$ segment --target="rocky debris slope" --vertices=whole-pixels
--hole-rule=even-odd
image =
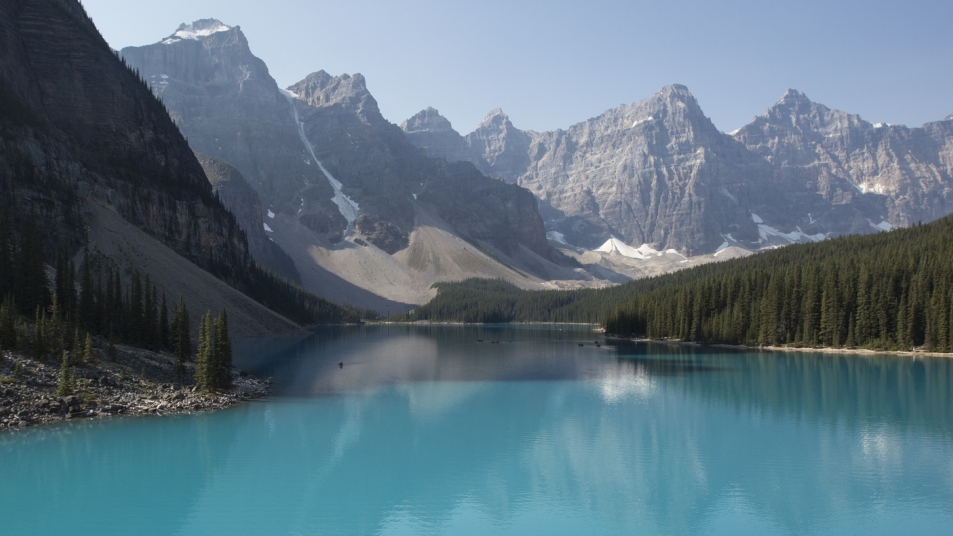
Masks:
[[[731,136],[717,130],[685,87],[673,84],[640,103],[620,106],[565,130],[539,133],[517,130],[500,110],[494,110],[477,130],[463,138],[433,109],[424,110],[403,124],[407,139],[434,157],[471,162],[486,173],[520,184],[537,194],[548,231],[560,241],[592,251],[614,238],[634,247],[644,243],[657,250],[675,249],[687,255],[712,253],[725,246],[753,250],[847,234],[873,232],[921,220],[928,221],[949,213],[953,148],[949,121],[930,123],[919,129],[876,124],[815,104],[793,90],[763,116]]]
[[[156,353],[132,347],[116,346],[114,358],[102,358],[95,363],[76,367],[77,393],[65,397],[56,395],[60,367],[5,351],[0,361],[0,428],[18,428],[73,419],[120,415],[169,414],[217,409],[267,395],[270,382],[256,379],[237,369],[232,370],[233,387],[225,392],[210,394],[195,391],[194,386],[176,384],[175,357],[167,353]],[[191,378],[194,373],[194,363],[188,363],[186,377]]]
[[[0,174],[3,191],[0,204],[17,225],[34,225],[43,230],[50,251],[63,247],[75,250],[83,244],[87,217],[86,204],[92,200],[110,205],[124,218],[191,261],[229,281],[239,281],[249,261],[246,241],[233,216],[217,201],[203,171],[178,129],[144,83],[117,57],[101,37],[79,3],[74,0],[6,0],[0,3],[0,66]]]

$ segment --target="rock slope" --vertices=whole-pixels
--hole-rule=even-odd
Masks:
[[[908,226],[919,221],[932,221],[953,211],[953,125],[948,121],[929,123],[920,128],[910,128],[900,125],[872,124],[859,117],[812,102],[801,92],[789,90],[776,105],[733,135],[749,149],[772,164],[778,175],[799,177],[802,181],[815,184],[818,192],[830,200],[833,206],[845,206],[857,197],[867,199],[880,210],[879,219],[870,219],[872,227],[884,222],[894,226]]]
[[[147,86],[125,67],[98,33],[78,2],[71,0],[0,1],[0,35],[5,52],[0,58],[0,87],[2,91],[0,174],[3,178],[3,206],[16,222],[31,219],[47,233],[49,248],[64,245],[77,247],[84,241],[85,204],[90,200],[104,201],[127,220],[203,268],[214,271],[229,280],[237,281],[249,258],[244,236],[230,213],[217,201],[202,169],[161,104],[151,95]]]
[[[483,175],[472,165],[429,158],[407,140],[400,128],[384,120],[361,74],[333,76],[320,70],[285,90],[279,89],[262,62],[253,55],[239,27],[230,27],[212,19],[186,24],[161,43],[124,49],[120,55],[139,70],[166,105],[194,149],[233,165],[258,193],[273,238],[291,255],[306,287],[326,295],[359,297],[349,303],[385,308],[405,298],[404,290],[376,296],[365,295],[383,292],[368,280],[393,279],[390,275],[354,277],[374,266],[376,271],[395,269],[385,257],[409,249],[422,212],[440,221],[437,225],[498,261],[488,276],[514,270],[527,280],[543,278],[559,264],[575,264],[550,248],[535,197],[522,187]],[[397,261],[406,278],[416,281],[421,274],[405,261]],[[412,294],[434,283],[421,281]],[[332,286],[359,287],[343,291]]]
[[[0,0],[0,125],[0,208],[14,231],[31,225],[43,232],[46,260],[64,251],[81,261],[83,247],[89,247],[92,254],[103,254],[122,272],[133,269],[150,276],[173,301],[183,295],[192,311],[206,311],[202,306],[238,305],[242,319],[233,334],[242,335],[301,331],[299,326],[261,306],[239,291],[248,287],[251,262],[246,237],[235,218],[214,193],[204,171],[162,103],[151,93],[149,85],[109,48],[77,0]]]
[[[685,87],[673,84],[640,103],[620,106],[565,130],[540,133],[516,130],[501,111],[495,109],[474,133],[461,137],[433,108],[424,111],[402,124],[408,139],[434,157],[473,162],[479,169],[526,187],[539,197],[548,232],[553,239],[594,251],[614,237],[631,246],[648,245],[657,250],[675,249],[687,255],[713,252],[728,245],[752,250],[846,234],[870,232],[932,219],[951,213],[949,161],[953,160],[949,120],[929,124],[919,129],[873,124],[810,102],[804,95],[791,89],[774,108],[731,136],[717,130]]]
[[[0,429],[11,429],[75,419],[108,417],[118,415],[171,414],[219,409],[244,401],[268,395],[269,383],[252,377],[236,369],[232,370],[232,389],[214,395],[197,392],[194,386],[177,384],[175,357],[167,353],[157,353],[125,346],[115,346],[111,357],[105,341],[96,341],[100,357],[95,363],[82,363],[75,367],[77,393],[67,396],[57,396],[59,364],[38,361],[7,351],[0,358]],[[194,376],[195,364],[190,362],[185,365],[187,380]]]
[[[255,260],[269,267],[279,275],[293,281],[300,282],[300,277],[291,258],[267,235],[273,232],[266,221],[274,218],[275,214],[271,210],[263,211],[260,199],[256,191],[250,187],[239,171],[228,163],[201,153],[195,153],[215,193],[230,212],[234,214],[241,228],[246,234],[250,251]]]

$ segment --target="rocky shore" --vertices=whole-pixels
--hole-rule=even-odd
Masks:
[[[918,348],[911,351],[895,350],[878,350],[854,348],[806,347],[782,346],[770,346],[766,345],[756,346],[721,344],[716,343],[705,344],[689,341],[662,339],[653,339],[606,336],[609,339],[637,342],[645,342],[686,346],[735,349],[749,351],[792,352],[802,352],[865,355],[869,356],[876,355],[891,355],[916,358],[927,357],[934,357],[953,358],[953,353],[932,352]]]
[[[0,431],[74,419],[129,415],[184,413],[224,408],[241,402],[265,396],[269,392],[270,380],[261,380],[232,368],[232,388],[223,392],[210,394],[197,391],[191,381],[195,364],[187,363],[184,383],[177,383],[174,355],[115,345],[112,357],[101,357],[93,363],[75,367],[76,389],[72,395],[63,397],[57,395],[59,364],[37,361],[6,350],[0,358]]]

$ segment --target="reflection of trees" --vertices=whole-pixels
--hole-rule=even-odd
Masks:
[[[667,349],[658,349],[659,345],[637,345],[666,352],[663,361],[673,370],[679,367],[690,367],[696,372],[701,366],[720,371],[716,381],[704,374],[684,374],[677,382],[684,390],[701,399],[722,403],[735,410],[770,411],[782,417],[847,426],[853,429],[884,423],[896,430],[918,430],[950,436],[953,432],[953,372],[949,360],[937,358],[915,359],[888,355],[868,356],[829,353],[712,351],[699,348],[671,346]],[[618,348],[623,359],[632,359],[637,363],[660,361],[630,351],[626,345]]]
[[[77,520],[101,519],[104,533],[134,521],[138,533],[376,533],[396,518],[410,519],[421,532],[447,533],[461,507],[476,509],[485,521],[505,532],[539,503],[578,518],[615,521],[619,533],[705,533],[712,516],[736,500],[780,532],[797,533],[825,530],[825,522],[874,512],[874,505],[953,505],[953,461],[950,362],[832,355],[747,353],[649,345],[622,346],[617,360],[606,352],[555,341],[541,330],[538,345],[500,345],[474,353],[470,328],[400,329],[383,333],[377,328],[343,329],[302,342],[269,367],[294,385],[296,374],[307,388],[335,383],[341,372],[322,369],[346,356],[357,371],[360,356],[381,365],[365,385],[380,385],[388,377],[402,377],[385,388],[314,400],[278,399],[194,418],[134,419],[117,423],[89,423],[64,435],[40,429],[29,441],[0,442],[0,515],[15,521],[39,504]],[[35,532],[58,532],[39,521]]]
[[[26,437],[8,436],[0,440],[0,517],[8,534],[170,534],[183,523],[203,490],[219,483],[238,433],[237,422],[246,417],[251,407],[229,409],[225,414],[204,414],[192,417],[134,417],[56,425],[28,431]]]

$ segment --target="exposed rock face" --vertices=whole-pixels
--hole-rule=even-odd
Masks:
[[[463,163],[451,163],[426,157],[407,140],[400,128],[383,119],[362,75],[333,77],[320,70],[288,88],[304,127],[305,134],[316,157],[333,178],[343,184],[342,193],[359,205],[361,214],[374,215],[408,234],[413,228],[415,203],[423,204],[450,224],[461,236],[474,241],[487,243],[508,255],[516,253],[520,244],[543,257],[555,256],[545,239],[545,229],[532,194],[515,185],[482,176],[473,166]],[[376,236],[367,238],[378,247]]]
[[[363,214],[357,218],[355,223],[357,231],[364,237],[372,243],[389,254],[393,254],[409,246],[409,236],[406,231],[395,225],[375,215],[367,214]]]
[[[496,109],[489,113],[475,131],[464,137],[455,131],[448,120],[439,114],[436,109],[428,107],[403,123],[401,127],[408,139],[416,146],[424,149],[428,156],[452,161],[469,161],[485,174],[500,177],[514,183],[525,172],[530,163],[528,151],[532,138],[531,134],[516,129],[502,110]]]
[[[953,211],[953,183],[950,164],[951,126],[947,121],[928,124],[921,128],[869,123],[858,116],[813,103],[801,92],[789,90],[776,105],[734,135],[750,149],[771,163],[779,174],[801,176],[803,180],[816,183],[818,189],[836,205],[847,204],[854,197],[868,198],[884,207],[875,223],[885,220],[892,225],[907,226],[918,221],[932,221]]]
[[[530,163],[529,149],[533,140],[531,134],[521,131],[513,126],[509,119],[501,109],[497,108],[488,114],[475,131],[465,136],[466,144],[475,160],[486,164],[477,166],[487,173],[501,177],[512,182],[516,182],[517,178],[524,174]]]
[[[276,212],[297,215],[313,229],[327,236],[339,234],[348,224],[331,201],[334,192],[320,172],[300,140],[291,107],[262,61],[251,53],[246,39],[239,27],[229,27],[216,20],[210,19],[181,26],[177,32],[159,43],[140,47],[127,47],[121,51],[122,57],[139,70],[168,108],[170,113],[195,150],[227,162],[235,166],[260,196],[266,206]]]
[[[242,230],[246,233],[250,251],[255,260],[271,268],[279,275],[293,281],[300,282],[300,277],[290,257],[272,240],[267,235],[267,221],[263,221],[261,203],[257,192],[251,188],[237,169],[225,162],[201,153],[195,154],[203,168],[214,191],[228,210],[234,214]],[[273,218],[275,213],[267,211]]]
[[[153,45],[123,49],[122,56],[141,71],[166,104],[195,149],[233,164],[258,192],[265,207],[293,218],[334,245],[356,230],[365,240],[390,253],[407,244],[407,237],[414,228],[416,203],[447,220],[462,237],[510,254],[522,246],[544,257],[559,256],[549,248],[533,195],[518,186],[482,176],[472,165],[447,163],[426,157],[405,138],[400,128],[384,120],[361,74],[334,76],[319,70],[285,91],[280,91],[262,62],[252,54],[240,29],[209,20],[185,25],[167,39]]]
[[[684,86],[674,85],[639,103],[618,107],[568,129],[542,133],[518,131],[498,109],[460,143],[446,121],[425,110],[403,125],[408,139],[434,156],[472,162],[485,172],[515,182],[537,194],[548,232],[574,245],[594,249],[614,236],[632,245],[648,244],[659,250],[673,248],[690,255],[711,252],[725,244],[754,249],[845,234],[868,232],[937,218],[953,210],[950,200],[951,121],[931,123],[920,129],[871,124],[853,116],[817,105],[793,90],[763,116],[730,137],[716,129]],[[428,125],[439,125],[422,135]]]
[[[0,115],[0,174],[3,190],[2,205],[21,224],[29,219],[48,236],[47,247],[71,246],[76,249],[83,243],[90,202],[107,206],[138,227],[198,265],[230,281],[238,281],[249,262],[246,240],[232,215],[216,199],[202,169],[178,129],[144,83],[115,56],[78,3],[73,0],[1,0],[0,5]]]
[[[469,161],[482,170],[487,167],[485,162],[479,157],[473,158],[465,139],[451,127],[451,123],[431,106],[402,123],[401,127],[412,144],[425,150],[427,156],[434,158],[443,158],[449,161]]]

